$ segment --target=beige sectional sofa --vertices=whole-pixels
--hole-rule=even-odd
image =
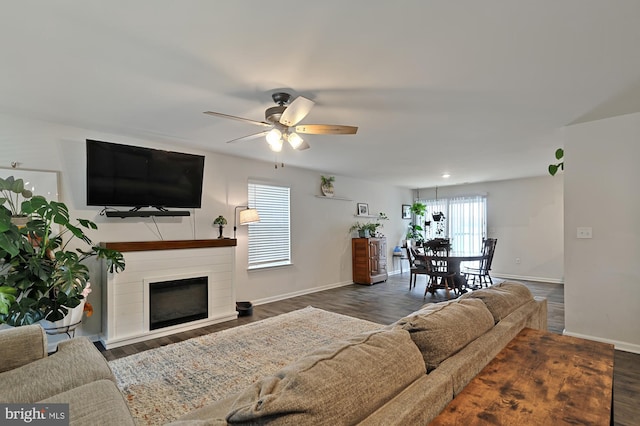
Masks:
[[[512,282],[505,282],[489,288],[469,293],[449,302],[430,304],[389,326],[330,345],[303,357],[272,376],[265,377],[242,392],[190,413],[172,424],[176,425],[224,425],[228,424],[319,425],[391,425],[426,424],[435,417],[504,346],[526,327],[547,330],[547,299],[535,299],[523,284]]]
[[[294,362],[276,374],[262,378],[240,393],[194,411],[171,424],[180,425],[272,424],[277,425],[365,425],[426,424],[438,414],[501,349],[525,327],[547,329],[547,299],[535,299],[523,284],[507,282],[489,288],[469,293],[449,302],[430,304],[388,326],[328,345]],[[71,424],[133,424],[125,402],[115,386],[108,365],[91,343],[81,338],[59,344],[59,352],[47,358],[45,338],[37,327],[20,327],[10,332],[0,332],[0,357],[3,361],[0,376],[0,402],[70,402]],[[7,351],[8,342],[15,348]]]
[[[47,356],[47,340],[43,329],[38,325],[31,325],[0,331],[0,403],[69,403],[70,425],[135,425],[123,396],[115,384],[115,378],[104,357],[87,338],[77,338],[59,343],[57,353]]]

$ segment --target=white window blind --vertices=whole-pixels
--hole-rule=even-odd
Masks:
[[[257,209],[261,222],[248,224],[248,268],[260,268],[291,264],[290,223],[290,188],[288,187],[248,182],[248,203],[249,207]]]
[[[486,230],[487,226],[486,219],[486,196],[466,196],[464,197],[457,197],[422,201],[427,207],[427,220],[431,220],[431,214],[435,211],[442,211],[446,217],[444,234],[438,237],[446,237],[450,238],[453,248],[456,252],[463,253],[480,253],[482,246],[482,240],[487,234]],[[433,230],[435,224],[432,220],[430,234],[426,238],[431,238],[435,237]]]

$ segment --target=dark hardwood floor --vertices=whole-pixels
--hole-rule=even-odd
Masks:
[[[254,306],[252,316],[209,326],[169,336],[108,350],[98,345],[107,361],[210,333],[233,327],[310,306],[359,318],[386,325],[418,309],[426,303],[445,301],[444,290],[439,290],[435,296],[428,294],[424,298],[425,278],[419,275],[417,287],[410,291],[408,285],[408,273],[389,277],[387,282],[369,286],[355,284],[258,306]],[[615,424],[628,426],[640,424],[640,406],[637,402],[640,395],[640,355],[616,350],[614,364],[614,402]],[[563,285],[523,281],[530,289],[533,295],[546,297],[548,302],[548,331],[561,334],[564,328],[564,290]],[[496,283],[502,280],[494,279]]]

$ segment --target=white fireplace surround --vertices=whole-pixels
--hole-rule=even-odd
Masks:
[[[109,273],[103,268],[102,322],[103,328],[100,338],[104,346],[108,349],[172,334],[204,326],[237,318],[235,307],[234,264],[235,247],[200,247],[192,248],[137,250],[129,252],[123,250],[127,269],[119,273]],[[151,283],[193,278],[207,276],[208,310],[207,318],[150,331],[149,304],[149,291]]]

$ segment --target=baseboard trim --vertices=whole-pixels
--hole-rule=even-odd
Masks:
[[[253,305],[259,305],[274,302],[308,294],[310,294],[326,290],[345,286],[353,284],[353,280],[344,282],[335,283],[309,289],[302,290],[285,294],[259,299],[253,300],[251,301]]]
[[[552,278],[546,277],[522,276],[521,275],[505,274],[497,272],[491,272],[491,276],[504,279],[508,279],[530,281],[534,281],[539,282],[559,284],[564,284],[563,279]]]
[[[640,345],[626,342],[608,339],[600,337],[570,332],[563,328],[563,335],[601,342],[604,343],[613,344],[616,350],[640,354]]]

